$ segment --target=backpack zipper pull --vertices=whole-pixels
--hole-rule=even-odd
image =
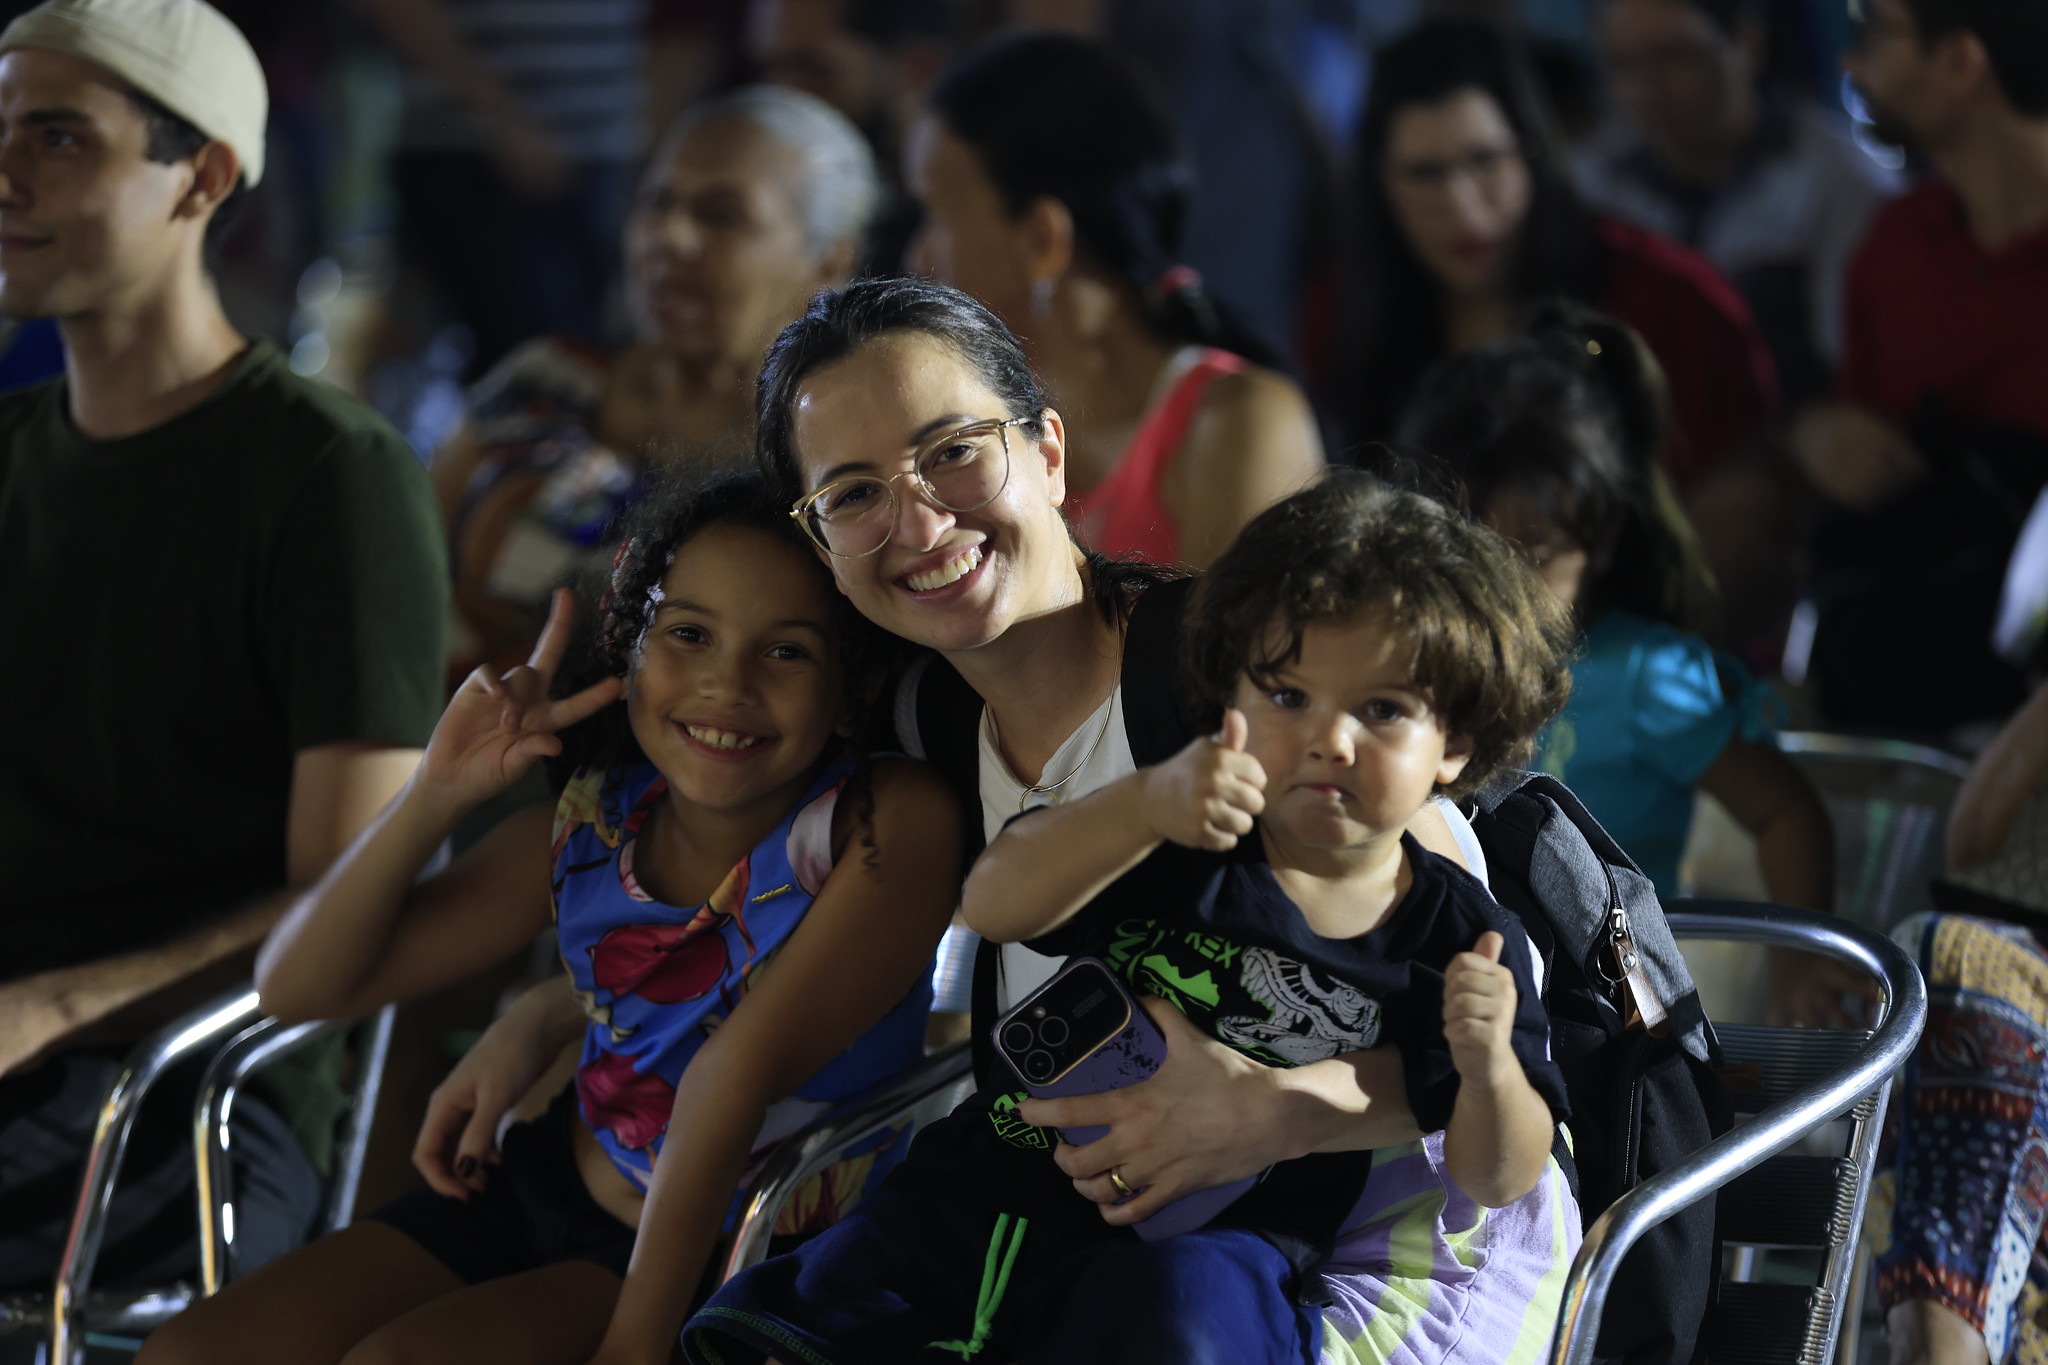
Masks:
[[[1609,949],[1613,956],[1617,975],[1615,983],[1623,987],[1635,1014],[1639,1016],[1645,1029],[1654,1033],[1665,1021],[1667,1012],[1648,979],[1632,939],[1627,912],[1610,880],[1610,889],[1614,897],[1608,917]]]

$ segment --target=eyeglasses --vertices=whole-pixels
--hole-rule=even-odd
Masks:
[[[1509,168],[1522,162],[1519,148],[1512,146],[1479,147],[1454,157],[1393,161],[1388,168],[1388,175],[1395,185],[1412,192],[1439,193],[1448,188],[1455,179],[1468,179],[1488,188]]]
[[[972,423],[932,440],[918,451],[909,469],[887,477],[859,475],[833,480],[797,502],[790,512],[813,541],[830,554],[844,558],[866,557],[880,550],[892,537],[897,513],[896,481],[912,477],[919,493],[934,506],[952,512],[970,512],[991,503],[1005,488],[1010,470],[1007,430],[1034,420],[1023,417]]]

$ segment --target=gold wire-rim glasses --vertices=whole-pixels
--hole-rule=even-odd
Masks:
[[[835,479],[798,500],[789,513],[815,545],[837,558],[865,558],[884,549],[893,537],[897,511],[896,481],[908,477],[915,481],[919,494],[935,507],[948,512],[971,512],[991,503],[1006,489],[1010,470],[1007,429],[1030,423],[1030,417],[974,421],[933,438],[917,451],[909,468],[889,476],[862,474]],[[968,506],[955,506],[938,497],[924,471],[925,461],[939,450],[965,436],[978,435],[992,431],[1001,437],[1004,465],[1003,476],[989,496]],[[821,498],[850,484],[880,484],[887,501],[887,531],[873,548],[859,552],[844,552],[834,549],[812,519],[812,508]]]

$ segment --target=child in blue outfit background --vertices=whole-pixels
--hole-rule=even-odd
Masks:
[[[142,1348],[146,1365],[385,1358],[559,1362],[665,1359],[716,1252],[744,1168],[814,1114],[922,1057],[932,953],[955,904],[962,828],[952,792],[921,764],[870,760],[853,744],[879,687],[883,638],[832,589],[829,575],[758,474],[726,474],[657,488],[626,526],[598,620],[597,682],[551,699],[568,636],[568,596],[561,593],[531,663],[501,676],[479,667],[455,694],[408,786],[279,924],[257,963],[264,1007],[286,1018],[349,1016],[442,988],[524,948],[554,921],[567,978],[530,994],[486,1038],[518,1055],[510,1095],[429,1124],[415,1157],[430,1184],[277,1261],[174,1319]],[[577,767],[557,802],[514,813],[440,873],[418,876],[458,820],[548,757]],[[869,1149],[826,1170],[784,1230],[810,1232],[847,1212],[890,1155]],[[506,1107],[580,1034],[577,1077],[542,1117],[488,1141]]]
[[[1526,935],[1465,870],[1422,849],[1403,827],[1436,791],[1465,795],[1528,753],[1529,738],[1564,699],[1568,618],[1504,541],[1427,498],[1340,473],[1260,514],[1199,584],[1191,610],[1187,667],[1197,720],[1217,735],[1075,801],[1020,815],[976,862],[962,905],[970,924],[990,938],[1102,958],[1160,1015],[1177,1008],[1204,1031],[1275,1070],[1391,1043],[1400,1051],[1407,1100],[1422,1130],[1442,1132],[1442,1179],[1486,1207],[1518,1202],[1544,1186],[1573,1229],[1578,1219],[1549,1156],[1565,1105]],[[838,1228],[729,1282],[685,1330],[692,1360],[859,1363],[961,1357],[994,1361],[1301,1361],[1323,1353],[1323,1294],[1316,1272],[1351,1223],[1373,1156],[1363,1151],[1308,1154],[1283,1162],[1203,1229],[1151,1242],[1106,1222],[1059,1166],[1053,1134],[1031,1126],[1021,1090],[997,1084],[926,1130],[880,1192]],[[1499,1341],[1463,1343],[1419,1325],[1409,1348],[1421,1360],[1498,1358]],[[1547,1322],[1556,1309],[1535,1276],[1520,1288],[1525,1316]],[[1149,1173],[1115,1165],[1118,1188],[1142,1194]]]
[[[1402,444],[1443,461],[1464,483],[1476,514],[1520,546],[1554,594],[1573,607],[1582,631],[1569,704],[1539,740],[1538,766],[1564,781],[1668,898],[1680,893],[1678,864],[1691,826],[1695,788],[1714,796],[1755,838],[1766,892],[1777,903],[1833,910],[1833,832],[1818,792],[1774,744],[1780,702],[1732,655],[1714,650],[1698,633],[1713,604],[1714,587],[1689,524],[1658,464],[1666,433],[1662,377],[1642,341],[1622,323],[1571,304],[1538,308],[1526,331],[1448,360],[1426,379],[1401,430]],[[1819,958],[1779,998],[1791,1021],[1849,1023],[1836,997],[1861,985]]]

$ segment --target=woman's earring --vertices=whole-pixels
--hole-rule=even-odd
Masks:
[[[1041,277],[1033,280],[1030,290],[1030,309],[1034,316],[1044,317],[1050,314],[1055,281],[1048,277]]]

